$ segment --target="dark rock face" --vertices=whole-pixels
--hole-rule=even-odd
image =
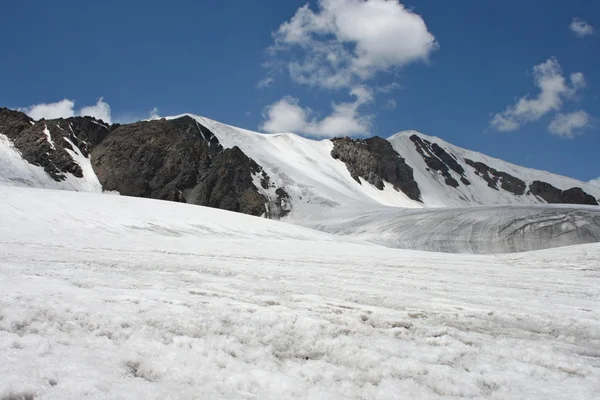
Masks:
[[[461,181],[466,185],[471,185],[467,178],[463,176],[465,172],[463,168],[458,163],[455,158],[450,155],[446,151],[436,144],[423,139],[414,134],[409,138],[414,144],[417,150],[423,158],[429,168],[439,172],[445,179],[445,183],[449,186],[456,188],[460,185],[452,176],[449,172],[450,168],[462,176]]]
[[[62,181],[66,179],[65,173],[70,173],[77,177],[82,177],[83,173],[80,166],[75,162],[67,150],[74,151],[73,145],[77,146],[83,156],[88,156],[91,148],[101,142],[109,133],[109,129],[107,125],[90,117],[74,117],[66,119],[41,120],[34,123],[32,119],[20,112],[0,107],[0,131],[10,139],[15,147],[29,163],[40,166],[56,181]]]
[[[548,183],[540,181],[534,181],[529,187],[530,193],[539,197],[546,201],[547,203],[568,204],[598,205],[598,201],[592,196],[583,191],[581,188],[575,187],[564,191],[555,187]]]
[[[474,168],[476,173],[486,181],[489,187],[498,190],[497,183],[500,182],[502,189],[510,192],[516,195],[524,195],[527,186],[525,182],[507,173],[500,171],[494,169],[481,162],[476,162],[469,159],[465,159],[465,162],[470,166]]]
[[[332,139],[334,146],[331,152],[331,156],[345,163],[353,179],[360,183],[360,176],[380,190],[384,190],[384,181],[391,183],[396,190],[400,190],[413,200],[421,201],[420,190],[417,183],[414,179],[413,170],[395,150],[388,141],[379,137],[375,137],[364,140],[355,140],[348,138],[340,138]]]
[[[93,167],[104,189],[117,191],[124,195],[153,198],[197,204],[255,215],[262,215],[265,211],[266,197],[260,194],[254,185],[252,175],[262,173],[260,166],[242,152],[238,147],[224,150],[212,132],[189,117],[185,116],[174,120],[157,120],[117,126],[104,141],[94,148],[92,155]]]

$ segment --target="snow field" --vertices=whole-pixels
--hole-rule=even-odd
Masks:
[[[446,254],[391,249],[357,242],[296,226],[197,206],[115,196],[0,187],[0,399],[157,398],[311,399],[374,398],[515,398],[594,399],[600,391],[600,244],[498,256]]]

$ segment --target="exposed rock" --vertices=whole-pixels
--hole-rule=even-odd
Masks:
[[[338,138],[332,139],[334,146],[331,152],[331,156],[345,163],[353,179],[360,183],[360,176],[380,190],[384,190],[384,181],[391,183],[396,190],[400,190],[413,200],[421,201],[420,191],[417,183],[414,179],[413,170],[395,150],[388,141],[379,137],[375,137],[363,140],[356,140],[348,138]]]
[[[588,194],[578,187],[574,187],[564,191],[555,187],[548,183],[540,181],[534,181],[529,187],[531,193],[543,199],[548,203],[569,204],[598,205],[598,201],[592,196]]]
[[[481,162],[476,162],[469,159],[465,159],[465,162],[470,166],[474,168],[477,174],[487,182],[489,187],[498,190],[497,183],[500,182],[502,189],[510,192],[516,195],[524,195],[527,186],[525,182],[507,173],[492,168]]]
[[[414,144],[416,148],[430,169],[440,172],[444,178],[447,185],[456,188],[460,185],[452,176],[449,171],[450,169],[448,163],[451,165],[453,170],[461,175],[464,175],[464,170],[457,162],[457,161],[444,150],[436,144],[423,139],[414,134],[409,138]],[[469,185],[470,183],[464,176],[461,180],[465,185]],[[439,158],[437,154],[439,154],[446,162]]]
[[[244,213],[258,216],[265,213],[265,204],[268,200],[259,193],[253,182],[252,175],[262,170],[253,160],[249,158],[237,147],[224,150],[214,157],[212,164],[198,173],[197,183],[188,196],[186,196],[186,201],[190,203]]]
[[[458,163],[456,159],[445,151],[445,150],[435,143],[432,143],[431,148],[433,152],[437,157],[458,174],[463,175],[465,174],[463,167]]]
[[[64,119],[41,120],[36,122],[21,112],[0,108],[0,131],[8,137],[25,160],[32,164],[41,166],[55,181],[62,181],[66,179],[66,172],[78,177],[84,177],[80,166],[66,150],[76,151],[72,146],[76,146],[83,155],[87,157],[92,147],[102,141],[109,133],[109,127],[102,122],[89,117],[75,117]]]
[[[185,116],[174,120],[157,120],[117,126],[102,143],[95,147],[92,153],[93,168],[105,190],[115,190],[125,195],[185,202],[256,215],[264,214],[267,199],[257,191],[252,178],[253,174],[263,172],[261,168],[237,147],[224,150],[212,132],[189,117]]]

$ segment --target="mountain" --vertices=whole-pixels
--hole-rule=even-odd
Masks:
[[[399,132],[386,140],[379,137],[364,139],[340,138],[316,141],[291,134],[262,134],[233,127],[209,119],[188,114],[163,119],[111,126],[89,117],[34,121],[22,113],[4,108],[0,110],[0,177],[2,184],[90,191],[116,191],[122,194],[198,204],[256,215],[268,215],[274,218],[285,216],[300,218],[311,215],[326,215],[333,209],[363,209],[381,205],[412,208],[457,207],[483,205],[556,203],[598,205],[600,189],[577,180],[519,166],[454,146],[441,139],[412,131]]]
[[[190,114],[120,125],[109,125],[89,117],[34,121],[23,113],[2,108],[0,112],[0,185],[33,187],[91,192],[115,192],[122,195],[158,199],[200,205],[291,222],[311,228],[394,247],[438,251],[488,253],[529,250],[600,241],[600,188],[569,178],[512,164],[452,145],[439,138],[412,131],[401,132],[387,138],[312,140],[291,133],[263,134],[242,129]]]

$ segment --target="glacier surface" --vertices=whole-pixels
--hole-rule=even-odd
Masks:
[[[394,249],[279,222],[195,206],[119,196],[0,186],[0,398],[62,399],[191,398],[270,399],[293,398],[330,399],[459,398],[596,399],[600,389],[600,243],[502,255],[449,254]]]

